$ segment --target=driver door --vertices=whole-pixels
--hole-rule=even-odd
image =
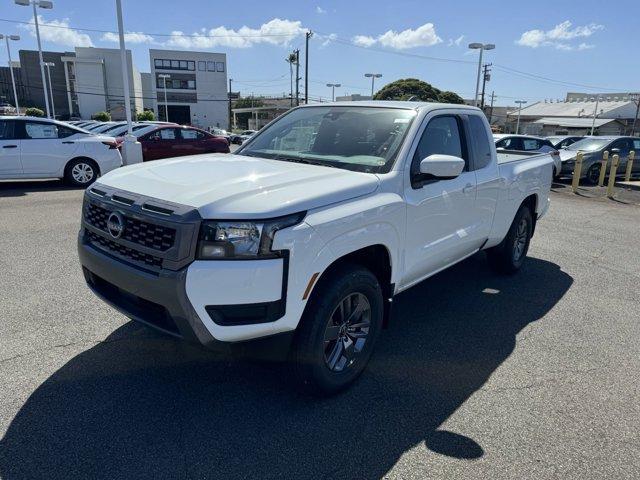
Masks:
[[[476,192],[476,176],[469,166],[469,153],[464,136],[462,119],[454,114],[439,113],[427,118],[427,122],[414,153],[409,171],[409,178],[405,180],[405,197],[407,208],[407,225],[405,247],[405,263],[403,283],[405,288],[440,270],[470,254],[479,248],[476,232],[478,221],[475,214]],[[432,154],[443,154],[456,156],[465,160],[465,167],[461,175],[453,179],[425,178],[419,171],[420,161]]]

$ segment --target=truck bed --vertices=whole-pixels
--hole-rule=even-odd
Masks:
[[[550,153],[535,152],[531,152],[512,150],[508,150],[498,149],[497,152],[497,160],[498,164],[503,164],[525,159],[530,159],[537,156],[550,156]]]

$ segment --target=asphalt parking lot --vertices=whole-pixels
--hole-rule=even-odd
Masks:
[[[0,475],[2,479],[137,478],[360,478],[491,478],[636,479],[640,477],[640,313],[640,207],[631,204],[568,194],[562,189],[552,193],[551,213],[538,226],[527,265],[513,278],[491,274],[481,253],[396,297],[391,327],[384,332],[369,369],[353,389],[332,399],[315,400],[300,396],[289,384],[285,367],[238,363],[168,338],[131,322],[96,299],[84,285],[75,252],[82,193],[53,182],[0,184]]]

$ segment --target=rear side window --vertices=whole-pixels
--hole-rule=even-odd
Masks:
[[[523,149],[526,151],[533,151],[538,150],[541,146],[539,141],[535,139],[523,139]]]
[[[635,151],[635,152],[639,154],[638,156],[640,157],[640,139],[636,140],[634,138],[633,143],[633,147]]]
[[[74,129],[61,126],[58,126],[58,138],[64,138],[79,133],[83,133],[79,131]]]
[[[160,130],[159,135],[160,133],[160,138],[164,140],[171,140],[176,139],[176,130],[171,128],[167,129],[164,129]]]
[[[14,132],[14,121],[0,121],[0,140],[6,140],[15,139]]]
[[[180,131],[183,139],[188,140],[198,139],[202,137],[197,130],[188,129],[184,129]]]
[[[473,165],[475,170],[483,168],[490,164],[492,156],[492,151],[485,124],[479,116],[471,115],[469,117],[469,121],[471,140],[473,146],[474,156],[474,160]]]
[[[58,138],[58,128],[55,124],[51,124],[30,122],[25,122],[25,133],[27,139],[54,139]]]

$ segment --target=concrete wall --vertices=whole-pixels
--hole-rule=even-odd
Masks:
[[[124,92],[120,54],[119,49],[110,49],[86,47],[76,47],[76,77],[79,107],[82,118],[89,118],[98,111],[105,110],[112,112],[113,120],[123,120]],[[132,61],[131,52],[126,50],[126,67],[129,74],[129,92],[131,96],[131,104],[132,112],[143,110],[142,97],[142,85],[140,75]]]
[[[172,75],[177,79],[182,78],[195,78],[195,90],[167,88],[168,106],[180,105],[189,107],[191,124],[200,128],[215,127],[227,128],[229,120],[228,113],[229,104],[227,94],[228,90],[227,77],[227,63],[226,54],[216,53],[150,49],[151,82],[152,94],[155,100],[153,109],[159,117],[159,106],[164,116],[164,89],[157,86],[157,75],[162,73]],[[155,59],[191,61],[195,62],[195,70],[179,70],[155,66]],[[209,71],[207,62],[212,62],[216,65],[222,64],[224,71]],[[205,62],[205,70],[200,70],[198,62]]]

